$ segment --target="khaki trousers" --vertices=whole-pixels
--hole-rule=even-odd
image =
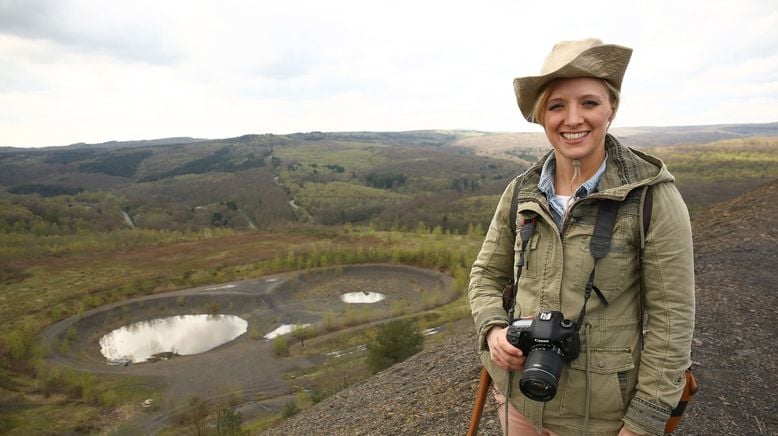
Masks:
[[[539,432],[536,431],[532,423],[520,412],[512,405],[507,404],[508,410],[508,431],[507,435],[505,431],[506,427],[505,416],[506,399],[497,386],[493,384],[493,388],[494,398],[498,405],[498,414],[503,433],[505,436],[557,436],[557,434],[547,429],[543,429]]]

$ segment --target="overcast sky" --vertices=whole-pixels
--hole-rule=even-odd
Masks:
[[[286,133],[312,131],[389,131],[431,129],[469,129],[489,131],[540,131],[522,119],[512,91],[512,78],[536,74],[555,41],[593,36],[635,49],[622,89],[623,101],[614,127],[778,122],[778,1],[772,0],[518,1],[394,0],[390,1],[304,0],[247,1],[99,0],[0,0],[0,146],[41,146],[181,136],[223,138],[252,133]]]

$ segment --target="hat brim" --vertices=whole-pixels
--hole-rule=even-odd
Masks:
[[[631,57],[632,49],[617,45],[605,44],[592,47],[584,51],[568,63],[551,72],[541,75],[515,78],[513,82],[517,102],[524,117],[531,122],[538,122],[532,118],[533,108],[540,92],[547,83],[559,78],[592,77],[603,79],[607,81],[618,90],[620,90],[625,72]]]

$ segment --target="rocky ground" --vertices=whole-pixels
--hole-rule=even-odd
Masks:
[[[737,199],[714,207],[694,217],[694,225],[697,292],[696,330],[693,345],[694,372],[699,382],[699,392],[694,398],[676,434],[695,435],[778,435],[778,378],[774,349],[778,332],[778,310],[775,293],[778,283],[778,183],[774,182]],[[475,350],[475,342],[472,322],[465,321],[449,329],[458,333],[439,345],[432,347],[360,384],[351,387],[265,432],[269,435],[311,434],[316,435],[447,435],[466,434],[480,369]],[[500,435],[493,402],[488,401],[479,434]]]

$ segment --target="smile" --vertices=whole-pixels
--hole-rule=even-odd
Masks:
[[[582,138],[588,134],[590,132],[586,131],[583,131],[585,132],[569,132],[561,133],[561,136],[566,139],[570,140],[574,140]]]

